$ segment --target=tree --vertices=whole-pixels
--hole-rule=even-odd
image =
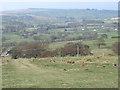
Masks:
[[[37,56],[41,58],[48,57],[53,57],[58,56],[58,51],[56,50],[49,51],[47,50],[45,51],[44,51],[39,55]]]
[[[22,57],[22,47],[18,46],[14,47],[12,50],[12,54],[11,54],[13,59],[18,59],[16,58]]]
[[[64,47],[55,49],[56,50],[48,51],[49,50],[44,51],[40,54],[39,55],[38,57],[42,58],[46,57],[50,57],[61,56],[61,57],[68,56],[80,56],[93,55],[90,50],[88,45],[85,45],[81,43],[67,43]]]
[[[101,37],[104,38],[108,38],[108,35],[106,34],[102,34]]]
[[[24,58],[28,58],[35,57],[36,58],[41,52],[45,51],[47,46],[47,42],[32,42],[21,46],[19,45],[15,46],[12,50],[12,58],[16,59],[20,57]]]
[[[102,45],[106,46],[105,40],[103,38],[99,38],[95,44],[96,45],[97,45],[100,50],[100,48],[101,44]]]
[[[61,56],[68,56],[66,55],[73,56],[77,56],[75,55],[79,56],[80,55],[81,56],[92,55],[91,51],[90,50],[88,45],[85,45],[81,43],[67,43],[64,47],[59,50],[60,52],[61,50]]]

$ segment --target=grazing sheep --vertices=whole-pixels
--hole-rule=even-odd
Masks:
[[[103,66],[104,69],[106,66]]]
[[[76,63],[73,61],[67,61],[67,63],[72,64]]]
[[[87,68],[85,68],[85,70],[90,70]]]
[[[99,58],[98,59],[104,56],[102,55],[100,55],[95,58]]]
[[[96,58],[99,59],[101,57],[97,56]]]
[[[35,60],[36,59],[31,60],[34,62]]]
[[[83,62],[82,60],[80,63],[80,66],[84,66],[85,64],[84,60]]]
[[[100,68],[100,66],[97,66],[97,68]]]
[[[91,62],[93,61],[90,59],[85,60]]]
[[[62,69],[65,71],[67,71],[67,69]]]
[[[9,60],[7,60],[7,63],[9,63]]]
[[[49,61],[54,63],[57,62],[53,59],[52,59]]]
[[[67,61],[64,60],[64,63],[67,64],[74,64],[76,62],[74,61],[69,61],[71,60]]]

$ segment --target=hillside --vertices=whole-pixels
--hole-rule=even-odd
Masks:
[[[117,11],[111,10],[84,9],[55,9],[33,8],[28,9],[12,11],[6,11],[1,14],[2,18],[2,24],[0,28],[2,31],[2,50],[1,54],[2,58],[1,62],[2,62],[2,75],[3,88],[117,88],[118,86],[118,60],[117,62],[118,56],[118,44],[117,44],[119,36],[118,33],[118,24]]]
[[[118,71],[117,66],[115,66],[113,65],[117,63],[117,57],[115,56],[111,56],[109,55],[113,53],[109,50],[105,49],[102,50],[94,51],[92,52],[95,52],[95,55],[93,56],[79,57],[67,57],[61,58],[63,57],[44,58],[36,58],[38,59],[32,58],[28,59],[22,58],[15,60],[8,58],[10,57],[4,58],[3,59],[3,77],[2,75],[3,81],[3,88],[117,88],[118,86]],[[70,62],[74,62],[75,63],[70,63]],[[104,51],[104,55],[102,54]]]
[[[3,12],[3,15],[9,15],[7,14],[12,15],[34,15],[39,16],[54,17],[59,17],[63,18],[66,17],[70,18],[68,17],[78,18],[83,19],[81,18],[92,19],[101,19],[111,17],[117,17],[117,14],[118,12],[114,10],[104,10],[90,9],[44,9],[34,8],[31,8],[23,10],[11,11]]]

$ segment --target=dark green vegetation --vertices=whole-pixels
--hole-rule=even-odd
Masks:
[[[2,40],[3,44],[2,51],[3,61],[2,59],[3,67],[3,87],[28,88],[74,88],[117,88],[118,82],[118,70],[117,55],[115,54],[117,51],[115,42],[118,42],[118,38],[112,38],[114,37],[118,37],[118,32],[117,27],[118,23],[117,18],[117,11],[105,10],[88,9],[82,10],[76,9],[72,10],[52,9],[27,9],[29,10],[24,10],[7,12],[3,12],[2,17],[3,23],[3,27],[1,27],[3,34]],[[10,54],[9,56],[5,55],[6,51],[12,48],[15,50],[14,54],[20,53],[17,50],[27,50],[33,48],[34,50],[30,52],[22,53],[18,54],[23,58],[11,59]],[[89,52],[94,54],[92,55],[88,54],[84,56],[85,55],[77,55],[77,53],[81,51],[82,53],[86,54],[86,49],[81,48],[78,52],[78,47],[73,48],[76,43],[83,43],[79,46],[87,47]],[[50,57],[47,55],[51,53],[51,51],[57,51],[61,52],[54,57]],[[41,59],[41,56],[36,58],[36,54],[38,54],[42,51],[46,51],[41,53],[46,57]],[[47,42],[47,44],[42,47],[37,44],[42,42]],[[60,57],[65,53],[66,54],[64,57]],[[38,51],[39,46],[42,48]],[[29,44],[34,41],[36,43]],[[72,43],[72,45],[68,45],[68,43]],[[72,47],[71,51],[68,47]],[[68,46],[66,49],[66,44]],[[63,50],[63,52],[59,51]]]

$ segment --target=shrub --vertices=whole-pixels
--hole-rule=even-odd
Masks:
[[[27,44],[20,46],[22,45],[19,45],[15,46],[12,50],[12,58],[16,59],[20,57],[24,58],[28,58],[35,57],[35,58],[42,52],[46,50],[47,44],[46,42],[30,42],[32,43],[27,43]]]
[[[92,55],[92,53],[91,53],[88,45],[85,45],[81,43],[68,43],[62,48],[61,49],[61,56],[68,56],[66,55],[73,56],[79,55],[83,56],[88,55]]]
[[[62,48],[57,48],[56,50],[50,51],[43,51],[38,57],[42,58],[47,57],[62,56],[60,57],[69,56],[76,56],[78,54],[82,56],[88,55],[92,55],[92,53],[91,53],[88,45],[84,45],[81,43],[68,43]]]
[[[106,38],[107,40],[108,36],[107,34],[102,34],[101,36],[102,38]]]
[[[37,56],[41,58],[48,57],[53,57],[58,55],[58,51],[57,53],[56,50],[51,51],[45,50],[47,51],[43,51],[40,55]]]
[[[14,59],[18,59],[16,58],[22,57],[22,47],[18,46],[17,46],[13,48],[12,51],[12,58]]]

